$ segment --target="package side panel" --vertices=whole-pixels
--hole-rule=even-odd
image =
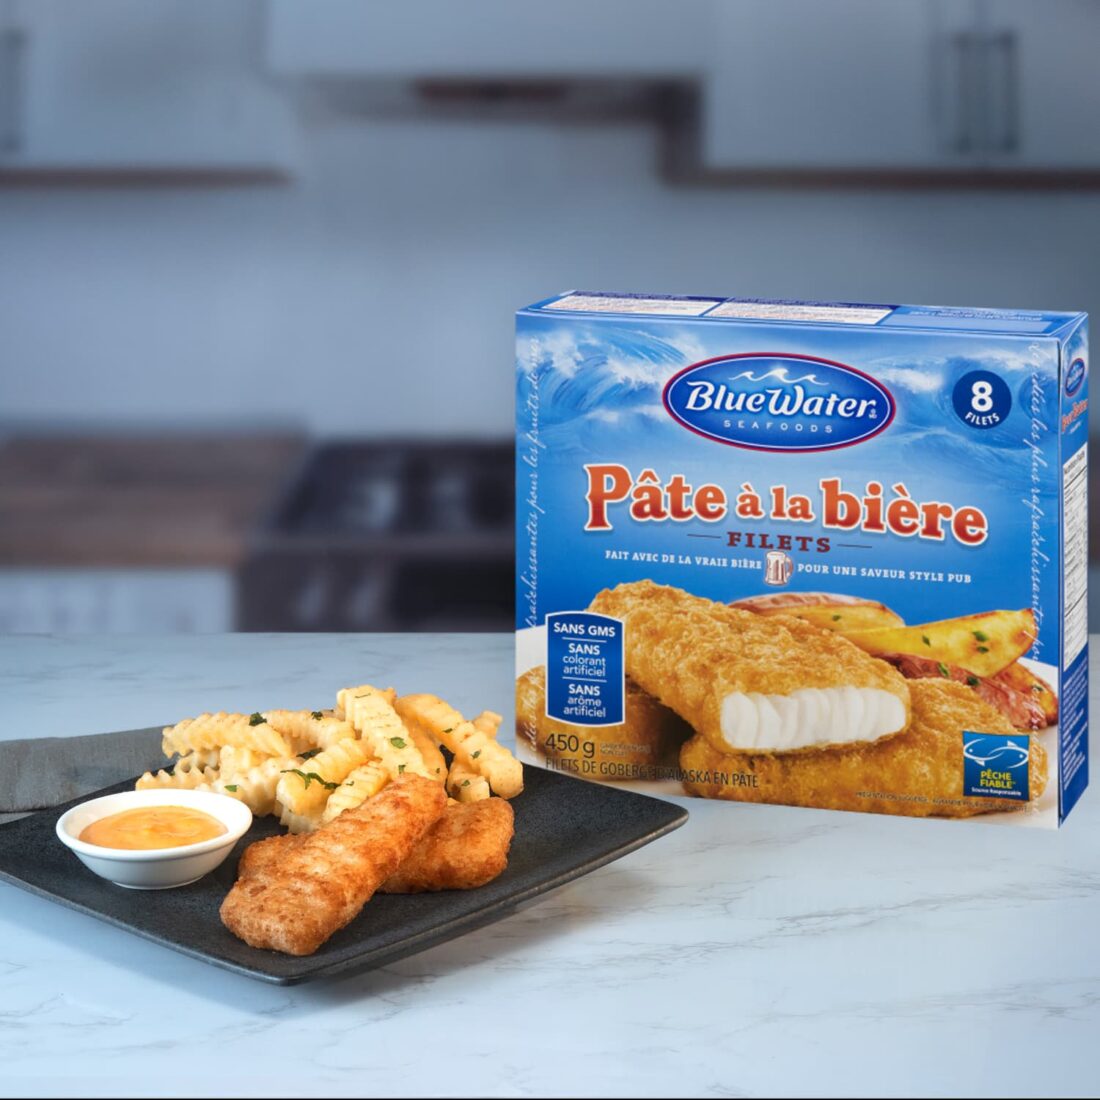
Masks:
[[[534,728],[527,728],[538,718],[526,713],[524,690],[524,673],[533,666],[544,662],[542,631],[536,627],[538,612],[538,540],[542,507],[539,482],[542,449],[539,431],[538,348],[536,324],[522,312],[516,315],[516,362],[515,543],[516,547],[515,570],[515,678],[516,749],[521,760],[536,764],[540,763],[529,740]]]
[[[540,399],[537,354],[538,344],[529,318],[520,313],[516,319],[516,412],[515,507],[516,539],[515,600],[516,630],[537,626],[538,582],[538,541],[541,524],[540,473],[542,448],[539,422]]]
[[[1064,820],[1088,784],[1088,630],[1087,618],[1088,514],[1088,376],[1087,323],[1083,323],[1063,343],[1060,379],[1061,537],[1062,669],[1059,759],[1060,818]]]

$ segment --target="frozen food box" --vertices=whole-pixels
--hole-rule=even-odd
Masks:
[[[1087,316],[1073,313],[573,292],[541,301],[517,314],[517,741],[527,762],[657,794],[1052,827],[1062,823],[1087,784]]]

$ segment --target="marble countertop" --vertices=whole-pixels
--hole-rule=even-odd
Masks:
[[[218,970],[4,885],[0,890],[0,1094],[16,1096],[364,1095],[453,1096],[1087,1095],[1100,1088],[1100,843],[1100,797],[1090,791],[1060,833],[688,800],[692,818],[680,831],[560,890],[502,922],[368,975],[288,988],[271,987]],[[231,636],[0,639],[0,738],[75,734],[159,724],[201,710],[315,706],[342,683],[370,680],[447,695],[463,710],[511,709],[511,636]]]

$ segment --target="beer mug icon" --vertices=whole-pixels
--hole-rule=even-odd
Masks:
[[[783,551],[769,551],[766,556],[766,562],[764,582],[769,585],[776,586],[782,586],[788,583],[793,572],[793,563],[791,557]]]

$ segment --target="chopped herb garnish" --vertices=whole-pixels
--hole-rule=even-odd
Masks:
[[[460,784],[464,787],[468,787],[470,784],[470,779],[466,779]]]
[[[978,629],[972,632],[975,639],[980,642],[984,642],[988,641],[988,635]]]
[[[1043,686],[1039,684],[1034,684],[1031,686],[1031,690],[1036,693],[1041,693],[1043,690]]]
[[[250,715],[249,722],[249,726],[256,726],[260,724],[265,724],[266,720],[260,712],[254,712]]]
[[[311,717],[315,720],[321,720],[323,717],[323,712],[320,710],[311,711]]]
[[[406,741],[400,737],[393,737],[389,739],[391,744],[398,749],[403,749],[407,747]]]
[[[937,669],[942,677],[950,679],[950,671],[947,665],[942,662],[937,662]]]
[[[281,774],[291,773],[296,774],[304,780],[307,791],[311,781],[315,781],[324,788],[330,790],[334,790],[341,784],[324,780],[322,776],[315,772],[304,772],[299,769],[284,769]]]
[[[365,698],[373,694],[372,692],[366,692],[355,696],[355,698]]]
[[[842,618],[841,614],[834,614],[832,617],[832,621],[837,622],[835,621],[839,621]]]
[[[403,774],[406,769],[406,765],[401,763],[398,767],[398,774]]]
[[[445,729],[441,732],[446,734],[449,733],[453,732],[453,727],[452,727]]]
[[[989,652],[989,647],[980,645],[976,647],[978,652],[983,654]]]
[[[931,646],[931,642],[927,635],[922,635],[922,640],[925,645]]]
[[[978,686],[979,682],[980,682],[978,678],[972,675],[967,677],[966,682],[968,686],[974,687]]]
[[[224,789],[229,792],[236,793],[239,789],[238,785],[234,784],[227,784]]]
[[[318,748],[313,748],[297,754],[302,761],[310,759],[318,754],[322,750]]]
[[[477,750],[471,754],[471,759],[477,759],[481,754],[481,750]]]
[[[348,780],[345,785],[351,787],[355,785],[355,781],[353,780]]]

